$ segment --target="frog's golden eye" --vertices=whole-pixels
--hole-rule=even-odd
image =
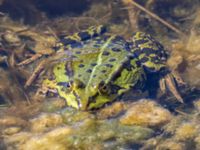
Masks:
[[[104,85],[101,89],[101,92],[106,93],[108,92],[108,86]]]
[[[105,82],[100,82],[99,87],[99,91],[101,95],[102,93],[105,94],[109,92],[109,86],[104,83]]]
[[[71,86],[72,84],[74,88],[84,88],[85,86],[83,82],[77,79],[75,79],[75,80],[70,82]]]

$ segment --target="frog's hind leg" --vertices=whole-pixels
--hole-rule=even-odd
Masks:
[[[132,51],[134,55],[138,58],[141,64],[144,68],[146,73],[148,74],[151,79],[153,75],[154,77],[158,74],[158,81],[160,78],[159,84],[161,91],[166,92],[167,88],[176,98],[179,102],[183,103],[183,100],[178,91],[177,87],[177,83],[181,83],[182,84],[180,79],[176,78],[175,74],[171,73],[171,71],[167,69],[166,62],[167,59],[169,54],[167,52],[159,42],[149,35],[141,32],[136,32],[138,33],[135,33],[132,39]],[[149,89],[152,90],[154,87],[151,86]],[[156,82],[157,80],[153,80]],[[149,79],[146,80],[149,81]],[[150,83],[150,84],[154,85],[151,83]]]
[[[34,96],[35,100],[36,99],[40,97],[46,97],[47,93],[49,92],[53,93],[57,93],[57,89],[54,87],[57,87],[57,85],[55,81],[56,80],[51,80],[45,79],[43,83],[42,84],[41,88],[40,88],[37,90],[35,95]]]
[[[168,55],[167,51],[165,51],[162,45],[152,37],[148,34],[146,34],[141,32],[137,32],[133,35],[132,42],[132,48],[131,50],[134,55],[139,59],[142,66],[149,72],[157,72],[166,67],[166,65],[165,65]]]

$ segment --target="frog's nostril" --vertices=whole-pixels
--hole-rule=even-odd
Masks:
[[[71,86],[72,85],[68,82],[58,82],[57,85],[62,86],[66,88],[70,88]]]

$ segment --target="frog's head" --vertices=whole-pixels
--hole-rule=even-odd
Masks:
[[[105,104],[106,103],[113,100],[115,96],[116,95],[111,94],[110,88],[102,82],[99,82],[101,83],[95,85],[95,84],[88,86],[86,86],[83,82],[78,79],[76,79],[72,81],[61,85],[61,82],[57,88],[60,96],[66,99],[68,105],[76,108],[82,110],[88,110],[98,108]]]

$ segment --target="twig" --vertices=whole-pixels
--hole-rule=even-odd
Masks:
[[[44,68],[46,61],[44,60],[42,60],[31,75],[26,82],[24,87],[26,88],[30,86],[37,77],[42,71]]]
[[[52,35],[57,39],[55,40],[59,40],[59,38],[56,34],[52,29],[51,27],[47,26],[47,28]]]
[[[132,31],[136,31],[138,28],[138,18],[140,11],[141,13],[140,9],[139,9],[133,5],[131,7],[130,4],[129,0],[127,1],[128,0],[123,0],[124,5],[128,6],[128,15],[129,21],[131,28]]]
[[[40,58],[41,56],[42,58],[42,54],[36,54],[32,56],[32,57],[25,60],[17,64],[17,66],[21,66],[26,65],[34,61],[35,60]]]
[[[184,112],[180,110],[176,109],[175,110],[176,112],[182,115],[187,117],[191,117],[191,115]]]
[[[132,0],[126,0],[127,2],[133,5],[146,13],[153,18],[157,20],[172,30],[179,34],[183,36],[186,36],[185,33],[184,33],[175,27],[164,20],[155,14],[145,8],[139,4]]]

